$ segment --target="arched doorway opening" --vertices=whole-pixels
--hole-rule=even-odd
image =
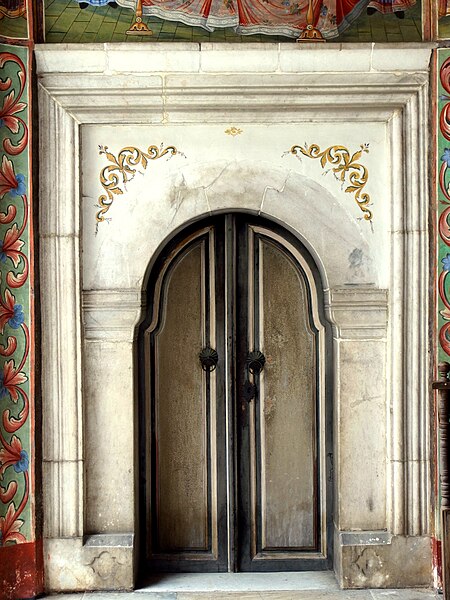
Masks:
[[[189,226],[165,245],[152,268],[147,288],[147,312],[139,330],[140,442],[140,515],[142,567],[144,572],[185,571],[199,572],[317,570],[331,567],[332,460],[331,433],[331,346],[323,309],[323,288],[316,265],[303,244],[288,231],[270,221],[240,213],[216,216]]]

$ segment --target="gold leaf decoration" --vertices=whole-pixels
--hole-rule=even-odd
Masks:
[[[112,204],[116,195],[120,195],[124,193],[122,187],[126,190],[126,184],[134,178],[139,165],[145,170],[150,160],[155,160],[166,156],[169,158],[177,154],[184,155],[173,146],[164,147],[161,143],[159,147],[155,145],[149,146],[146,152],[134,147],[129,146],[124,148],[118,153],[117,157],[109,151],[107,146],[99,145],[99,155],[105,155],[110,162],[107,166],[102,169],[100,173],[100,181],[105,193],[99,196],[98,205],[100,209],[96,215],[97,227],[100,222],[108,220],[105,216]]]
[[[304,147],[297,145],[292,146],[289,152],[294,155],[298,156],[302,155],[312,159],[319,159],[322,169],[328,164],[332,165],[332,170],[336,178],[343,183],[348,181],[348,186],[343,190],[348,193],[353,193],[356,202],[364,215],[364,219],[368,221],[372,221],[373,213],[368,207],[371,201],[370,195],[363,191],[368,181],[369,175],[368,169],[360,162],[363,153],[369,153],[369,144],[362,144],[358,150],[352,154],[346,147],[338,145],[331,146],[322,151],[319,145],[315,144],[309,145],[305,144]]]
[[[234,126],[225,130],[225,133],[234,137],[243,133],[243,130]]]

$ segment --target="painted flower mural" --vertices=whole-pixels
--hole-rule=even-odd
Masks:
[[[25,177],[21,174],[15,175],[12,162],[4,154],[0,170],[0,200],[8,192],[15,196],[21,196],[26,193]]]
[[[0,55],[0,69],[2,69],[9,63],[15,63],[19,68],[17,75],[20,84],[17,92],[13,85],[13,81],[11,77],[0,79],[0,92],[9,92],[4,96],[0,111],[0,124],[14,134],[20,134],[15,142],[9,136],[3,140],[3,149],[11,155],[15,156],[23,152],[27,145],[28,141],[28,129],[24,117],[17,114],[22,113],[27,108],[27,104],[21,101],[25,89],[26,79],[26,74],[25,67],[21,59],[15,54],[3,51]]]
[[[0,347],[0,546],[29,542],[30,522],[30,507],[29,503],[31,482],[30,469],[29,378],[27,371],[29,367],[30,335],[28,324],[29,261],[27,256],[29,207],[27,198],[28,188],[27,176],[23,173],[28,173],[28,106],[24,100],[27,93],[26,73],[24,63],[19,56],[10,52],[0,52],[0,67],[4,74],[0,80],[0,152],[0,195],[0,334],[3,342]]]
[[[23,520],[19,520],[17,517],[21,514],[21,508],[23,509],[22,505],[16,510],[13,502],[9,506],[5,517],[0,517],[0,546],[6,545],[9,542],[21,543],[26,542],[26,538],[19,532],[23,524]]]
[[[14,435],[11,439],[11,444],[4,443],[4,447],[0,449],[0,474],[1,476],[8,466],[13,466],[17,473],[26,471],[28,467],[28,456],[25,450],[23,450],[20,439]]]

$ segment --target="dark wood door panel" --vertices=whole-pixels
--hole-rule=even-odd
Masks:
[[[253,385],[255,396],[248,401],[241,399],[242,412],[239,435],[239,461],[240,483],[239,506],[239,569],[247,571],[316,569],[327,567],[325,502],[321,498],[321,479],[325,465],[324,442],[320,439],[325,436],[325,391],[320,361],[325,341],[325,329],[319,317],[314,280],[305,261],[302,266],[297,248],[290,244],[286,246],[283,239],[272,230],[244,221],[239,228],[238,277],[242,279],[238,284],[239,339],[238,362],[242,389]],[[260,350],[266,361],[260,374],[251,374],[245,364],[247,353]]]
[[[172,241],[162,253],[153,270],[148,289],[148,311],[139,335],[140,373],[140,414],[145,426],[140,427],[141,482],[140,505],[142,555],[145,559],[145,570],[209,572],[233,570],[250,571],[309,570],[329,568],[331,547],[330,495],[331,475],[325,471],[329,447],[330,412],[327,407],[324,360],[326,336],[320,297],[320,280],[310,259],[295,237],[261,219],[238,215],[224,215],[192,227]],[[204,347],[216,349],[219,361],[215,370],[202,369],[198,354]],[[248,354],[260,350],[266,360],[259,374],[248,367]]]
[[[149,430],[146,437],[144,455],[147,486],[141,500],[147,524],[144,547],[149,567],[157,571],[224,571],[228,569],[227,546],[227,486],[224,460],[226,443],[223,425],[225,417],[224,392],[224,335],[216,323],[223,320],[223,231],[212,224],[176,244],[159,270],[153,286],[152,300],[144,334],[144,370],[149,372],[144,383],[146,412],[149,417]],[[219,361],[216,370],[203,369],[199,354],[205,347],[218,351]]]

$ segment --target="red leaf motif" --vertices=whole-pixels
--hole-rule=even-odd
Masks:
[[[25,148],[28,142],[28,127],[23,118],[19,116],[14,116],[27,109],[27,104],[20,101],[25,88],[26,78],[25,66],[18,56],[8,52],[0,53],[0,71],[6,62],[13,62],[19,66],[19,70],[17,74],[19,80],[20,86],[18,90],[11,89],[13,84],[12,79],[8,77],[4,80],[0,80],[0,92],[10,91],[3,100],[3,104],[0,110],[0,117],[5,127],[9,129],[12,133],[18,133],[21,127],[23,128],[23,133],[15,145],[10,138],[3,139],[3,147],[5,151],[12,155],[20,154]]]
[[[18,485],[16,481],[10,481],[6,488],[1,487],[0,485],[0,501],[6,504],[10,502],[12,500],[16,493],[18,488]]]
[[[441,83],[443,87],[448,94],[450,94],[450,58],[447,58],[442,65],[441,69],[440,70],[440,77]]]
[[[22,102],[18,102],[15,98],[15,93],[13,89],[6,97],[4,100],[2,109],[0,111],[0,118],[4,119],[4,116],[10,116],[16,114],[20,112],[26,108],[26,104]]]
[[[19,129],[19,120],[17,117],[11,116],[7,115],[9,116],[4,116],[2,119],[5,126],[13,133],[18,133]]]
[[[17,212],[17,208],[13,205],[9,205],[7,209],[7,213],[0,213],[0,224],[8,224],[12,222],[16,216]]]
[[[1,545],[5,545],[8,542],[12,542],[21,543],[26,541],[26,539],[19,531],[23,524],[22,520],[16,518],[16,512],[14,504],[13,502],[9,506],[5,517],[0,517]]]
[[[7,193],[13,189],[17,189],[18,185],[14,171],[13,165],[11,161],[4,154],[2,161],[0,169],[0,200]]]
[[[23,448],[20,440],[17,436],[13,435],[11,439],[11,443],[9,444],[3,439],[4,448],[0,448],[0,476],[2,476],[6,469],[10,466],[15,464],[21,460],[21,452]]]
[[[20,252],[24,242],[19,239],[19,231],[16,223],[9,229],[8,229],[5,235],[1,249],[1,254],[2,253],[11,259],[15,267],[17,268],[19,264],[22,253]]]
[[[15,351],[17,347],[17,341],[15,337],[11,336],[10,335],[7,339],[7,346],[0,344],[0,356],[8,357],[12,355]]]
[[[0,77],[0,91],[4,91],[9,89],[12,84],[12,80],[9,77],[4,80],[3,81]]]
[[[450,103],[447,103],[443,108],[441,112],[439,121],[440,125],[440,129],[443,135],[446,139],[450,141]]]
[[[23,272],[18,274],[19,275],[14,275],[14,273],[10,272],[7,273],[6,280],[7,284],[12,288],[19,288],[24,284],[27,279],[28,275],[28,262],[25,256],[21,255],[25,262],[25,267]]]
[[[27,376],[22,372],[14,368],[14,360],[10,360],[5,362],[3,369],[3,382],[0,383],[0,398],[7,393],[9,393],[13,402],[17,402],[19,395],[17,388],[19,386],[27,381]]]
[[[14,312],[15,298],[7,288],[5,294],[5,299],[0,298],[0,333],[3,334],[5,325],[10,319],[14,317]]]
[[[443,349],[446,353],[446,354],[450,356],[450,339],[449,335],[450,329],[450,323],[446,322],[441,328],[439,334],[439,338],[440,344]]]

